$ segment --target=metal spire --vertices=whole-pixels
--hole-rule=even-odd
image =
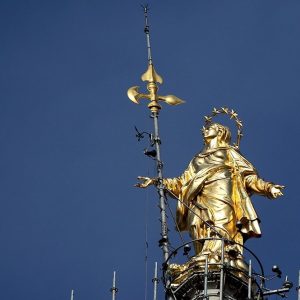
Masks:
[[[155,70],[152,57],[150,39],[150,27],[148,19],[148,13],[149,9],[148,5],[143,6],[145,21],[145,26],[144,31],[146,35],[147,46],[148,58],[148,67],[145,73],[141,77],[142,81],[148,81],[147,88],[149,94],[138,93],[139,86],[134,86],[128,89],[127,94],[130,100],[137,104],[139,104],[140,99],[144,98],[150,100],[150,102],[148,106],[151,112],[158,112],[161,108],[158,102],[163,101],[170,105],[176,105],[184,103],[184,101],[176,96],[172,95],[161,96],[157,94],[158,88],[158,83],[161,84],[163,83],[163,79]]]
[[[163,83],[162,77],[155,71],[152,57],[150,41],[150,29],[148,17],[149,8],[146,4],[143,8],[145,20],[145,26],[144,31],[146,35],[148,58],[148,67],[146,72],[141,77],[142,81],[147,81],[147,89],[148,93],[138,93],[139,86],[134,86],[128,89],[127,93],[130,100],[137,104],[139,104],[140,99],[144,98],[149,100],[148,108],[150,109],[154,124],[154,133],[152,136],[152,143],[155,148],[156,152],[157,180],[156,186],[159,196],[159,201],[161,228],[161,237],[159,244],[163,252],[163,266],[166,267],[165,264],[169,257],[169,247],[168,236],[167,219],[165,206],[166,200],[163,183],[163,175],[162,173],[163,165],[160,154],[160,147],[161,141],[159,135],[158,117],[161,107],[158,101],[163,101],[170,105],[177,105],[185,102],[173,95],[162,96],[158,95],[158,85]]]
[[[144,9],[145,25],[144,31],[146,35],[147,42],[148,58],[148,63],[152,65],[151,45],[150,42],[150,27],[148,21],[148,13],[149,7],[147,3],[146,5],[142,5],[143,9]]]
[[[159,111],[161,108],[159,101],[163,101],[171,105],[177,105],[185,102],[173,95],[161,96],[157,94],[158,88],[158,83],[162,84],[163,81],[161,76],[157,74],[154,68],[151,51],[150,38],[150,28],[148,20],[148,13],[149,9],[148,5],[143,6],[145,21],[145,26],[144,31],[146,35],[148,56],[148,69],[141,77],[142,81],[146,81],[148,82],[147,86],[148,94],[142,94],[138,92],[138,86],[130,87],[127,93],[130,100],[137,104],[139,104],[140,99],[144,98],[150,100],[148,106],[151,112],[151,116],[154,121],[154,128],[153,143],[155,146],[156,152],[157,172],[158,182],[157,187],[160,199],[161,221],[161,236],[160,245],[163,250],[164,262],[166,262],[169,254],[168,247],[168,232],[166,218],[165,205],[166,199],[162,182],[163,178],[162,171],[163,165],[160,156],[160,146],[161,142],[159,137],[158,120]]]

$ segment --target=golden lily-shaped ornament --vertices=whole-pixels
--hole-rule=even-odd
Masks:
[[[162,96],[157,94],[158,87],[158,83],[162,84],[163,80],[161,76],[155,71],[153,64],[149,64],[147,71],[141,76],[142,81],[147,81],[149,82],[147,86],[148,91],[150,92],[149,94],[141,93],[139,91],[139,86],[134,86],[128,89],[127,94],[130,100],[138,105],[140,101],[142,99],[147,99],[153,102],[163,101],[170,105],[174,105],[173,106],[181,104],[185,102],[185,101],[181,99],[174,95],[170,95]]]

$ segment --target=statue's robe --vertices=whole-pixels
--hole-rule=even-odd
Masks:
[[[210,224],[223,236],[238,243],[243,243],[248,237],[259,237],[261,234],[258,217],[250,199],[251,193],[256,193],[271,197],[270,191],[272,184],[259,178],[256,169],[241,154],[231,147],[221,147],[198,154],[194,157],[185,171],[180,177],[164,179],[163,183],[167,190],[179,199],[177,207],[176,216],[177,223],[179,231],[188,231],[193,239],[198,239],[213,236],[211,228],[206,223]],[[202,247],[197,250],[196,248],[196,253],[201,251]],[[236,225],[238,221],[240,225],[238,229]]]

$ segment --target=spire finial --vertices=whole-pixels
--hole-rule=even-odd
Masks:
[[[144,31],[146,35],[147,46],[148,60],[148,68],[146,72],[141,76],[142,81],[148,81],[147,88],[149,94],[138,93],[139,86],[134,86],[128,89],[127,94],[130,100],[137,104],[139,104],[140,99],[144,98],[150,100],[150,102],[148,106],[151,112],[158,112],[161,108],[158,102],[163,101],[171,105],[176,105],[184,103],[184,101],[177,97],[173,95],[161,96],[157,94],[158,88],[158,83],[160,84],[164,83],[162,77],[156,72],[154,68],[151,50],[150,37],[150,29],[148,13],[149,11],[149,5],[147,4],[142,6],[144,14],[145,24]]]
[[[146,5],[142,5],[144,12],[144,17],[145,23],[144,32],[146,35],[147,50],[148,58],[148,68],[146,72],[141,76],[142,81],[148,81],[149,83],[153,82],[162,84],[164,82],[163,81],[162,77],[158,74],[156,72],[154,68],[151,50],[150,35],[150,28],[148,15],[149,9],[149,4],[144,4]]]

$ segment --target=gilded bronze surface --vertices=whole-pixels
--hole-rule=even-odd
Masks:
[[[217,123],[212,123],[210,119],[209,124],[202,131],[205,145],[202,151],[193,158],[182,175],[178,177],[163,179],[165,190],[178,199],[176,214],[176,222],[180,231],[187,231],[193,240],[213,237],[217,238],[194,243],[195,256],[183,265],[170,264],[168,272],[178,284],[196,268],[202,268],[207,256],[210,264],[219,264],[221,259],[222,242],[219,238],[223,238],[233,243],[225,242],[224,257],[227,263],[234,268],[246,271],[247,267],[243,260],[243,244],[248,238],[261,236],[259,220],[251,201],[250,197],[253,193],[262,195],[272,199],[281,196],[284,186],[271,183],[260,178],[256,170],[250,162],[237,150],[237,146],[231,146],[231,134],[229,128]],[[140,182],[137,186],[143,188],[156,183],[155,178],[139,177]],[[232,110],[233,117],[237,114]]]
[[[130,100],[139,105],[140,99],[147,99],[151,101],[148,105],[149,109],[153,112],[158,112],[161,108],[159,101],[165,102],[170,105],[178,105],[183,103],[185,101],[173,95],[169,95],[163,96],[157,94],[158,90],[158,83],[162,84],[163,80],[161,76],[157,74],[154,68],[153,64],[149,64],[147,71],[140,77],[144,81],[148,81],[147,88],[148,94],[143,93],[139,93],[139,86],[134,86],[128,89],[127,94]]]

